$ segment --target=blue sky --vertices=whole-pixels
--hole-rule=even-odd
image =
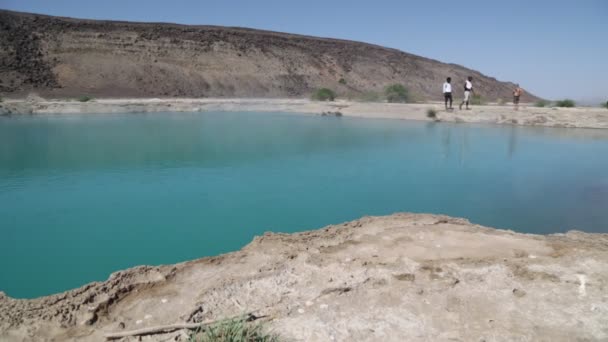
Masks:
[[[554,99],[567,97],[593,101],[608,100],[608,0],[579,0],[575,1],[547,0],[479,1],[414,1],[398,0],[352,1],[222,0],[176,0],[172,1],[152,0],[143,1],[115,0],[94,1],[76,0],[0,0],[0,8],[22,11],[83,18],[238,26],[363,41],[390,47],[446,62],[461,64],[502,80],[518,82],[525,88],[539,96]]]

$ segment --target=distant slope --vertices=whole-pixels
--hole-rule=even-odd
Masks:
[[[99,97],[307,97],[316,87],[330,87],[343,96],[357,97],[367,92],[379,92],[389,84],[404,83],[419,100],[441,99],[441,85],[447,76],[453,77],[456,97],[461,96],[463,80],[470,75],[474,77],[476,90],[489,101],[511,98],[512,83],[501,82],[473,70],[370,44],[240,28],[85,20],[21,13],[0,10],[0,92],[9,95],[24,95],[32,91],[48,96],[76,96],[87,94]],[[530,94],[524,100],[536,99]]]

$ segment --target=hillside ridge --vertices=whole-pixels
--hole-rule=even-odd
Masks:
[[[513,85],[456,64],[449,64],[395,49],[363,42],[238,27],[116,21],[68,18],[0,10],[0,93],[7,96],[24,96],[32,92],[51,97],[73,97],[85,94],[100,97],[236,97],[297,98],[308,97],[315,88],[328,87],[333,89],[342,97],[355,99],[381,93],[387,85],[398,83],[406,85],[416,100],[441,100],[441,85],[447,76],[452,76],[456,98],[463,95],[460,83],[468,76],[473,76],[476,89],[487,101],[510,100]],[[523,101],[536,100],[535,96],[527,94]]]

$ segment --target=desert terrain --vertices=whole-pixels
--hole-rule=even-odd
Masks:
[[[288,341],[602,341],[608,340],[608,235],[577,232],[540,236],[486,228],[461,219],[437,215],[405,213],[382,217],[365,217],[354,221],[296,234],[269,233],[257,237],[240,251],[174,265],[138,267],[112,274],[107,281],[94,283],[56,295],[30,300],[13,299],[0,294],[0,341],[103,341],[106,335],[168,324],[200,322],[248,313],[265,321],[269,328]],[[123,341],[186,341],[189,330],[179,329],[168,333],[122,338]]]
[[[301,99],[163,99],[156,98],[146,99],[97,99],[86,102],[71,100],[48,100],[38,97],[30,97],[29,99],[7,100],[0,104],[0,115],[39,114],[75,114],[116,113],[175,112],[235,111],[250,112],[278,112],[380,119],[398,119],[442,122],[475,123],[553,127],[588,128],[608,128],[608,111],[604,108],[581,107],[577,108],[537,107],[531,104],[523,104],[517,112],[511,105],[492,105],[472,106],[471,110],[461,110],[445,111],[442,102],[410,104],[366,102],[341,100],[326,102]],[[434,116],[429,116],[429,110],[434,111]]]
[[[462,97],[464,79],[471,75],[479,92],[487,101],[510,100],[514,83],[504,82],[463,66],[441,62],[397,50],[366,43],[233,27],[196,26],[156,23],[139,23],[75,19],[6,11],[0,11],[0,97],[26,97],[32,90],[45,97],[76,97],[86,95],[97,97],[149,98],[153,97],[308,98],[314,89],[324,87],[334,89],[339,96],[366,97],[382,92],[386,86],[398,83],[407,86],[412,98],[418,100],[442,99],[441,86],[447,76],[451,76],[454,81],[454,96]],[[527,92],[521,100],[532,102],[538,98]]]
[[[137,330],[173,324],[192,326],[245,314],[290,341],[608,341],[608,235],[572,231],[565,234],[531,235],[480,226],[463,219],[431,214],[398,213],[390,216],[368,217],[296,234],[267,233],[235,252],[171,265],[141,266],[113,273],[108,279],[50,296],[33,299],[16,299],[0,292],[0,341],[101,341]],[[535,107],[536,95],[525,92],[518,112],[508,103],[515,83],[504,82],[470,69],[366,43],[240,28],[72,19],[0,10],[0,116],[74,114],[225,111],[294,113],[323,116],[576,128],[608,129],[608,110],[601,108],[579,108]],[[463,95],[459,82],[470,75],[487,105],[473,105],[471,110],[444,111],[440,90],[446,75],[454,79],[454,99],[456,106]],[[166,331],[116,338],[122,341],[188,341],[191,329],[181,327]],[[407,86],[413,103],[366,102],[362,99],[379,93],[393,83]],[[312,91],[321,87],[334,88],[340,100],[328,102],[308,100]]]

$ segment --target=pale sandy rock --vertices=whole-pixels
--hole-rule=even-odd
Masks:
[[[229,317],[257,309],[257,315],[269,315],[269,328],[291,341],[355,341],[508,341],[519,340],[542,341],[604,341],[608,339],[608,235],[578,232],[541,236],[482,227],[461,219],[425,214],[397,214],[384,217],[371,217],[298,234],[266,234],[256,238],[241,251],[179,264],[156,267],[143,266],[115,273],[105,282],[95,283],[57,295],[31,300],[18,300],[0,295],[0,341],[47,341],[56,340],[102,341],[104,333],[129,330],[165,324],[192,322]],[[186,337],[184,330],[168,334],[147,336],[142,340],[159,341]]]
[[[165,112],[202,112],[219,111],[300,113],[304,114],[341,116],[380,119],[396,119],[443,122],[495,124],[574,128],[608,128],[608,110],[601,108],[584,107],[576,108],[539,108],[523,104],[518,112],[508,105],[499,106],[495,105],[475,106],[470,110],[443,111],[443,104],[432,103],[426,104],[405,104],[354,102],[350,101],[319,102],[301,99],[208,99],[101,99],[84,102],[60,100],[39,100],[34,102],[21,100],[8,100],[0,105],[0,114],[71,114]],[[437,110],[436,118],[427,117],[427,109]]]

